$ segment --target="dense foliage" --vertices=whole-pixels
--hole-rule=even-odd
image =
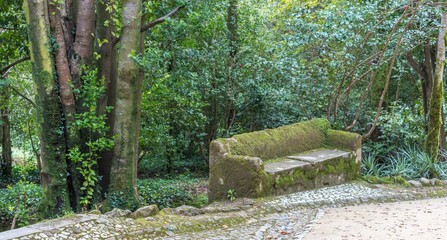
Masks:
[[[358,132],[364,136],[364,148],[363,171],[364,175],[402,177],[406,178],[433,177],[447,178],[447,165],[437,159],[445,160],[447,156],[431,157],[422,151],[428,127],[427,117],[433,69],[435,65],[436,41],[442,8],[436,1],[337,0],[325,1],[261,0],[143,1],[144,18],[155,19],[180,6],[179,12],[144,33],[144,52],[140,54],[133,52],[127,56],[143,70],[142,80],[141,120],[139,127],[138,175],[142,178],[158,177],[156,179],[136,181],[142,203],[170,207],[191,203],[200,206],[207,200],[188,187],[197,183],[189,178],[174,178],[179,174],[193,172],[201,176],[207,173],[209,143],[214,139],[240,133],[275,127],[317,117],[327,117],[334,128]],[[109,134],[111,129],[105,124],[111,110],[103,106],[106,79],[98,77],[98,68],[81,68],[83,86],[74,93],[81,112],[63,117],[60,122],[73,121],[72,129],[78,130],[85,141],[70,147],[69,159],[73,161],[73,175],[80,174],[81,205],[87,208],[93,206],[95,201],[105,196],[112,207],[123,206],[126,192],[100,196],[102,176],[97,163],[103,159],[103,151],[113,148],[112,140],[120,139]],[[36,116],[35,90],[31,78],[31,63],[24,62],[9,69],[7,75],[0,76],[0,108],[10,123],[13,158],[12,177],[0,176],[2,188],[22,180],[32,182],[39,181],[35,172],[40,171],[39,128]],[[0,70],[17,60],[29,56],[26,37],[26,27],[20,1],[0,1],[0,57]],[[4,190],[9,200],[2,200],[2,222],[9,221],[24,210],[9,207],[11,199],[23,198],[19,191],[31,191],[23,201],[38,202],[38,186],[21,183]],[[121,6],[114,1],[107,9],[117,14],[111,18],[116,27],[111,34],[117,34],[121,29]],[[98,48],[111,43],[103,39],[97,39]],[[105,56],[95,52],[95,61],[101,61]],[[53,39],[52,51],[59,48]],[[5,126],[6,120],[0,120],[0,125]],[[28,210],[34,212],[35,205]]]
[[[20,227],[29,224],[29,223],[37,220],[37,207],[41,199],[42,192],[42,188],[38,185],[33,183],[25,182],[20,182],[13,186],[9,186],[6,188],[0,190],[0,229],[5,228],[11,228],[11,224],[14,222],[14,227]]]

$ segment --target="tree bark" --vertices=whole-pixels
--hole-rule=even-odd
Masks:
[[[138,144],[139,124],[141,97],[141,79],[138,65],[129,56],[139,53],[140,47],[141,21],[141,10],[142,4],[141,0],[124,0],[123,5],[122,21],[123,29],[121,35],[119,50],[117,57],[117,79],[114,91],[116,95],[116,101],[114,107],[114,119],[113,132],[116,137],[112,160],[111,179],[108,196],[113,196],[125,199],[121,207],[129,209],[133,209],[139,205],[136,184],[136,172],[138,156]],[[112,201],[108,201],[109,206],[113,205]]]
[[[9,110],[9,90],[7,85],[0,88],[0,98],[2,102],[0,106],[0,121],[1,119],[0,128],[0,132],[1,136],[0,137],[2,150],[1,154],[0,169],[1,170],[0,174],[7,183],[11,180],[12,168],[12,162],[11,139],[10,131]]]
[[[445,38],[447,30],[447,13],[444,9],[441,18],[441,28],[439,32],[438,38],[436,60],[436,66],[434,74],[433,84],[429,103],[428,122],[428,132],[426,137],[425,148],[427,153],[436,161],[439,151],[440,139],[440,135],[442,124],[442,118],[443,92],[443,75],[445,60]]]
[[[55,71],[50,50],[47,46],[51,46],[50,40],[47,34],[49,23],[47,6],[45,0],[24,0],[24,7],[25,13],[29,27],[30,50],[33,72],[33,78],[35,83],[36,89],[37,120],[41,127],[40,131],[41,163],[41,181],[43,188],[43,196],[39,208],[39,212],[44,216],[53,216],[61,213],[65,210],[69,210],[69,201],[67,179],[66,173],[67,169],[65,153],[66,147],[64,136],[60,129],[63,129],[61,107],[59,100],[59,92],[55,77]]]
[[[49,4],[49,13],[50,27],[54,40],[58,45],[56,49],[54,49],[54,57],[59,89],[60,100],[65,121],[64,120],[65,130],[65,140],[67,149],[71,149],[76,146],[79,146],[81,142],[80,133],[75,126],[76,104],[72,85],[72,78],[70,70],[69,61],[67,55],[67,49],[62,19],[60,11],[62,7],[59,5]],[[77,170],[77,166],[78,165],[66,158],[68,167],[68,185],[71,197],[71,208],[79,210],[79,204],[81,193],[79,190],[81,185],[81,177]]]

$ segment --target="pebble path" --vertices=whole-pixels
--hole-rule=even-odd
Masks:
[[[245,239],[275,239],[279,240],[292,239],[302,239],[304,235],[318,218],[322,216],[324,212],[320,207],[324,206],[339,207],[339,206],[357,204],[373,200],[377,201],[390,199],[396,196],[396,193],[387,190],[367,187],[359,184],[343,184],[341,185],[285,195],[277,197],[270,201],[263,203],[264,207],[274,207],[278,212],[270,214],[258,219],[248,219],[246,223],[236,226],[228,228],[225,227],[213,230],[162,238],[157,239],[178,240],[198,239],[219,240],[241,239],[241,235]]]
[[[222,209],[218,204],[213,208],[208,206],[208,212],[194,216],[176,216],[164,215],[135,220],[131,218],[117,218],[104,215],[76,215],[76,219],[66,220],[61,219],[29,226],[22,230],[22,234],[14,236],[14,232],[9,232],[0,233],[0,239],[19,239],[23,240],[36,239],[105,239],[109,240],[120,239],[170,239],[174,240],[189,239],[285,239],[302,239],[318,218],[322,216],[326,207],[337,207],[361,204],[371,202],[384,202],[416,199],[422,197],[414,190],[381,188],[361,183],[350,183],[302,192],[253,201],[249,205],[228,206]],[[156,222],[155,227],[147,227],[147,222]],[[191,229],[198,224],[202,229]],[[228,221],[224,219],[237,219],[237,221]],[[25,236],[23,230],[29,231]],[[51,223],[57,223],[53,227]]]

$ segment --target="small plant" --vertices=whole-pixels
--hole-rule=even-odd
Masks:
[[[233,189],[229,189],[227,192],[227,197],[230,201],[234,201],[236,199],[236,195],[237,195],[235,190]]]
[[[365,155],[362,160],[362,167],[361,165],[362,170],[362,174],[365,175],[375,176],[379,176],[383,170],[383,165],[379,164],[377,158],[377,154],[373,153],[370,153]]]
[[[407,158],[402,154],[399,151],[395,156],[393,155],[390,156],[385,159],[387,163],[382,172],[381,175],[386,176],[392,176],[394,177],[399,176],[403,176],[407,177],[416,175],[413,173],[416,171],[412,165],[412,163],[411,159]]]

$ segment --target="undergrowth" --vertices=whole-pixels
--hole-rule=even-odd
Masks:
[[[385,156],[381,156],[374,152],[372,152],[365,154],[362,160],[362,174],[365,176],[390,177],[395,177],[400,176],[406,179],[414,179],[423,177],[428,178],[434,178],[447,179],[447,162],[440,161],[436,161],[419,148],[406,146],[408,147],[400,148],[393,152]],[[444,156],[440,156],[441,160]]]

